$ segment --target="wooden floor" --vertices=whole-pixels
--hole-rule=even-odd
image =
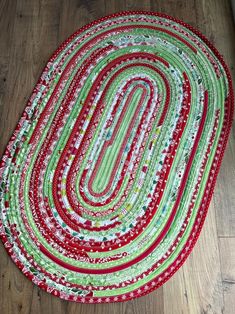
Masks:
[[[210,39],[224,56],[235,79],[235,40],[234,25],[229,0],[165,0],[160,1],[148,0],[128,1],[101,0],[97,1],[79,0],[0,0],[0,154],[1,154],[23,110],[27,100],[47,60],[60,43],[81,26],[104,15],[122,10],[129,10],[142,9],[163,12],[181,19],[196,27]],[[0,314],[7,314],[52,313],[59,314],[66,313],[87,314],[117,314],[121,313],[132,314],[159,314],[193,314],[214,313],[235,314],[235,129],[234,125],[229,141],[206,222],[200,238],[193,252],[184,265],[165,285],[156,291],[144,297],[126,303],[101,305],[88,305],[66,302],[50,295],[39,289],[23,276],[7,255],[1,243],[0,245]]]

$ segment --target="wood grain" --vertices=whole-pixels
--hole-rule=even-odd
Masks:
[[[235,239],[233,238],[220,238],[219,243],[220,250],[221,254],[221,267],[222,279],[224,295],[224,313],[229,314],[234,314],[235,312],[235,297],[234,299],[235,293],[235,249],[234,251],[235,245]]]
[[[175,314],[175,308],[180,309],[179,313],[223,313],[224,300],[223,299],[223,291],[221,275],[220,259],[217,234],[215,218],[215,209],[212,201],[205,223],[198,241],[194,249],[186,262],[183,266],[177,273],[178,280],[169,280],[164,286],[164,297],[165,313]]]
[[[235,79],[235,59],[234,24],[229,0],[167,0],[163,1],[147,0],[126,1],[122,0],[101,0],[95,1],[79,0],[0,0],[0,142],[0,154],[2,154],[35,84],[46,62],[58,45],[77,29],[86,23],[105,15],[123,10],[150,10],[163,12],[181,19],[199,29],[210,39],[224,56]],[[214,195],[203,230],[193,252],[180,270],[162,287],[156,291],[144,297],[124,303],[96,305],[89,305],[79,304],[63,301],[39,289],[26,279],[9,258],[1,243],[0,247],[0,314],[48,314],[52,313],[61,314],[65,313],[72,314],[117,314],[121,313],[130,314],[185,314],[216,313],[230,314],[235,313],[234,293],[235,265],[234,245],[235,241],[235,126],[232,131],[219,175]]]

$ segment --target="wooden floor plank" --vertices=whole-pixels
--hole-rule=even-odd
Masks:
[[[13,1],[8,2],[8,7],[1,5],[1,14],[5,19],[9,18],[9,20],[1,29],[5,30],[5,36],[8,37],[8,29],[10,32],[9,37],[10,39],[4,41],[6,46],[5,54],[9,57],[6,66],[4,93],[2,99],[3,105],[1,109],[1,133],[0,142],[1,152],[2,152],[6,144],[25,105],[24,93],[19,93],[23,86],[26,86],[26,94],[32,86],[26,84],[30,81],[26,77],[31,75],[29,68],[25,67],[23,62],[24,54],[26,53],[24,39],[25,41],[25,36],[21,36],[21,31],[27,31],[32,25],[32,18],[28,20],[28,24],[20,23],[17,14],[16,2],[14,2],[14,9],[12,10]],[[11,261],[1,244],[1,268],[1,283],[0,288],[1,292],[0,313],[19,313],[22,311],[29,312],[30,304],[27,300],[31,299],[32,291],[32,285],[15,266]],[[2,23],[4,20],[0,19]],[[1,49],[1,55],[3,52]]]
[[[179,313],[187,314],[208,313],[222,313],[223,305],[223,294],[221,276],[220,260],[215,217],[215,209],[212,202],[205,223],[198,241],[196,244],[194,249],[182,267],[173,278],[164,285],[164,300],[165,314],[175,314],[175,309],[179,309]]]
[[[13,9],[8,12],[5,9],[4,16],[9,17],[9,21],[5,25],[13,28],[11,36],[11,44],[7,49],[9,55],[9,59],[6,80],[5,93],[3,96],[3,107],[1,111],[1,132],[4,132],[0,138],[0,148],[2,152],[23,110],[35,84],[45,64],[49,57],[56,48],[58,44],[58,28],[59,16],[56,18],[56,1],[50,2],[51,8],[48,14],[49,7],[45,1],[18,1],[15,13]],[[4,280],[1,280],[1,294],[0,313],[35,313],[33,309],[37,308],[39,314],[43,308],[45,314],[50,307],[51,299],[47,293],[42,293],[41,301],[38,307],[35,306],[38,302],[37,289],[29,280],[28,281],[12,262],[1,245],[1,270],[4,274]],[[2,264],[5,258],[8,262],[3,271]],[[60,305],[52,308],[59,314]],[[16,3],[16,1],[9,1],[8,3]],[[57,25],[54,23],[57,19]],[[59,11],[57,8],[57,15]]]
[[[221,258],[222,281],[224,294],[224,309],[223,314],[234,314],[235,312],[235,248],[235,238],[220,238],[219,243]]]
[[[9,1],[5,0],[0,2],[0,51],[0,111],[1,112],[0,119],[0,126],[1,124],[0,133],[0,156],[2,152],[8,138],[7,132],[5,130],[6,120],[5,122],[6,114],[8,109],[4,100],[5,96],[7,93],[6,89],[8,82],[7,76],[9,71],[10,51],[14,41],[14,32],[13,34],[14,29],[15,19],[11,16],[15,16],[16,8],[16,2]],[[14,125],[11,127],[14,128]]]
[[[175,274],[173,278],[164,285],[164,304],[165,314],[183,313],[187,314],[206,313],[212,313],[212,308],[215,313],[221,313],[223,306],[223,296],[220,272],[219,255],[217,233],[214,207],[210,206],[210,212],[198,243],[195,249],[189,258],[180,270]],[[198,6],[200,6],[200,2],[188,1],[166,1],[161,4],[161,11],[166,12],[172,11],[172,15],[180,19],[181,19],[200,30],[200,26],[204,24],[204,15],[197,16],[196,11]],[[208,246],[208,250],[204,249]]]
[[[204,0],[197,7],[197,13],[198,19],[203,18],[202,30],[217,48],[224,58],[230,69],[234,82],[235,80],[235,43],[234,39],[235,33],[234,23],[231,9],[230,0],[218,1],[210,1]],[[218,232],[218,236],[235,236],[235,188],[235,125],[233,122],[233,127],[222,164],[218,177],[214,195]]]

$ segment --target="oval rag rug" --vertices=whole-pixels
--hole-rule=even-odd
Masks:
[[[123,12],[105,17],[81,28],[62,44],[49,60],[37,84],[22,116],[9,142],[0,165],[1,185],[1,203],[0,230],[1,238],[10,256],[21,271],[39,287],[64,299],[87,303],[115,302],[127,300],[144,295],[159,287],[171,277],[183,263],[197,240],[205,218],[231,126],[233,111],[233,96],[231,79],[224,61],[217,51],[204,36],[185,23],[163,14],[144,12]]]

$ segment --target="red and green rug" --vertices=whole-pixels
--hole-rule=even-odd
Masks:
[[[171,17],[162,14],[145,12],[123,12],[102,18],[80,29],[61,45],[48,62],[36,86],[21,118],[8,144],[0,165],[0,236],[9,254],[21,271],[34,283],[48,292],[67,300],[88,303],[119,302],[142,296],[161,286],[179,269],[191,251],[198,237],[205,219],[231,126],[233,111],[233,95],[230,74],[221,56],[205,37],[188,25]]]

